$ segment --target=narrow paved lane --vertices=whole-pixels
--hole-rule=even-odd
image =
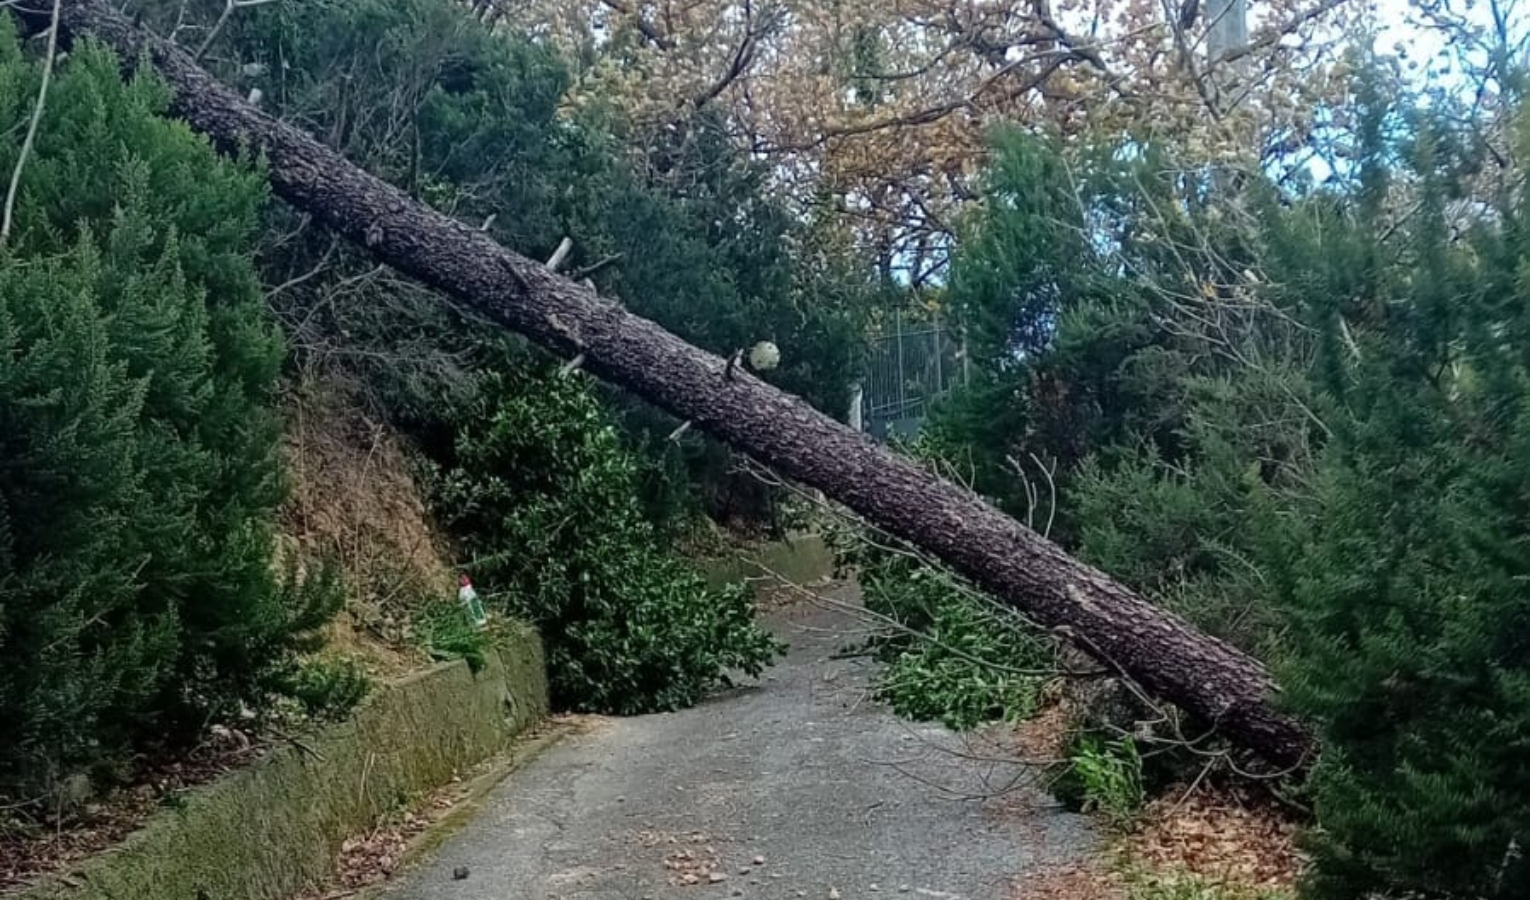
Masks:
[[[979,793],[999,775],[992,764],[953,755],[949,733],[900,721],[866,697],[869,667],[865,661],[830,659],[857,625],[843,615],[808,606],[776,613],[770,625],[792,645],[792,653],[759,682],[682,713],[606,721],[559,743],[496,789],[481,814],[387,895],[390,900],[633,900],[641,898],[841,898],[894,897],[985,900],[1014,897],[1012,878],[1045,865],[1066,864],[1087,854],[1095,843],[1083,818],[1056,811],[1016,812],[1013,805],[954,799],[951,791]]]

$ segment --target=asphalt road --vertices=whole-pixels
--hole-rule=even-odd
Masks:
[[[384,895],[391,900],[632,900],[643,898],[828,898],[902,897],[944,900],[1016,900],[1016,876],[1082,860],[1096,844],[1086,819],[1047,807],[1039,795],[970,800],[1012,780],[1013,767],[952,753],[962,742],[941,728],[902,722],[866,696],[871,666],[866,660],[830,658],[858,628],[854,619],[819,607],[802,606],[772,614],[768,624],[792,645],[792,653],[757,682],[680,713],[598,721],[552,747],[489,794],[482,812]]]

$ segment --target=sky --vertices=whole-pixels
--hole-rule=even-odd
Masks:
[[[1427,71],[1423,64],[1427,61],[1437,61],[1447,48],[1446,37],[1437,30],[1418,26],[1414,22],[1418,17],[1411,0],[1374,0],[1377,23],[1380,29],[1379,49],[1388,51],[1397,44],[1408,46],[1410,58],[1422,63],[1417,73],[1421,80]],[[1492,6],[1487,0],[1448,0],[1443,5],[1485,28],[1493,22]],[[1514,9],[1522,4],[1517,0],[1500,0],[1500,7],[1505,10],[1513,31],[1522,39],[1530,22],[1527,9]],[[1448,84],[1451,79],[1450,75],[1440,75],[1436,71],[1435,76]]]

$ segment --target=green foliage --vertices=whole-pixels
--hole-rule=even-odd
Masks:
[[[1529,554],[1530,374],[1525,201],[1510,191],[1466,204],[1474,135],[1390,100],[1363,78],[1353,168],[1324,190],[1300,194],[1246,177],[1243,183],[1154,174],[1153,148],[1139,144],[1106,157],[1070,150],[1075,218],[1046,186],[1050,163],[1026,148],[1001,145],[991,192],[953,271],[990,345],[1013,348],[985,360],[977,392],[950,405],[936,425],[943,444],[986,463],[996,478],[980,486],[1023,513],[998,461],[1053,453],[1059,464],[1061,538],[1078,553],[1205,627],[1275,663],[1289,707],[1316,725],[1324,752],[1307,787],[1316,809],[1310,896],[1516,897],[1530,895],[1530,867],[1520,849],[1530,826],[1523,758],[1530,736]],[[1045,222],[1084,223],[1093,238],[1083,253],[1041,233]],[[1041,322],[1039,332],[998,326]]]
[[[248,256],[264,193],[260,173],[225,163],[182,125],[163,120],[169,93],[149,75],[123,84],[115,58],[88,43],[78,46],[56,74],[35,148],[27,163],[13,233],[0,261],[0,657],[0,721],[0,793],[27,791],[158,741],[191,739],[210,720],[247,704],[258,708],[297,650],[336,607],[327,577],[279,579],[271,568],[273,510],[281,497],[277,454],[280,424],[271,410],[282,345],[263,315],[261,292]],[[39,67],[23,59],[7,20],[0,28],[0,117],[11,135],[21,134],[36,92]],[[0,145],[0,167],[12,171],[19,140]]]
[[[563,376],[544,366],[537,375],[523,369],[496,377],[484,394],[484,406],[459,435],[454,462],[444,473],[439,494],[440,511],[473,560],[467,567],[487,599],[539,625],[546,643],[554,702],[563,708],[621,714],[673,709],[693,704],[736,670],[756,676],[781,647],[754,623],[752,602],[741,584],[717,591],[661,545],[636,498],[637,461],[581,376]]]
[[[790,210],[767,192],[769,169],[736,149],[724,124],[702,117],[655,143],[649,178],[616,168],[606,175],[591,216],[599,217],[579,230],[581,257],[593,261],[617,254],[621,260],[596,279],[635,311],[662,324],[689,342],[723,355],[766,339],[782,348],[781,366],[768,379],[836,416],[848,406],[850,384],[859,374],[857,352],[871,294],[869,282],[830,266],[810,267],[792,251],[804,237]]]
[[[569,190],[609,164],[603,145],[591,147],[580,129],[566,127],[557,117],[558,103],[569,83],[568,69],[553,49],[505,32],[495,34],[476,21],[467,5],[444,0],[318,0],[255,6],[231,18],[204,59],[241,90],[259,89],[266,109],[313,132],[356,164],[436,208],[476,225],[492,221],[490,233],[519,251],[545,258],[565,232],[567,218],[579,204]],[[341,368],[381,409],[425,441],[449,445],[455,424],[439,422],[438,409],[472,395],[475,383],[467,351],[494,334],[487,326],[462,320],[437,293],[378,271],[364,248],[351,247],[283,206],[271,206],[265,227],[267,251],[261,259],[267,283],[291,285],[273,297],[273,307],[292,337],[297,363]],[[152,1],[150,9],[166,30],[183,16],[218,15],[222,10]]]
[[[967,236],[953,265],[953,299],[973,320],[981,374],[938,412],[930,430],[950,456],[974,460],[975,486],[1019,517],[1054,522],[1051,536],[1086,560],[1163,603],[1205,630],[1261,655],[1273,654],[1279,631],[1279,604],[1261,568],[1259,541],[1247,522],[1260,503],[1292,511],[1306,502],[1306,480],[1325,435],[1309,375],[1315,352],[1301,294],[1271,294],[1268,303],[1249,302],[1248,270],[1294,271],[1273,253],[1261,260],[1243,230],[1226,228],[1204,185],[1177,175],[1163,148],[1146,142],[1099,148],[1064,147],[1039,138],[1010,136],[998,141],[983,205],[967,222]],[[1055,467],[1056,509],[1037,510],[1014,463],[1033,457]],[[1255,184],[1240,199],[1249,211],[1266,216],[1279,207]]]
[[[352,660],[319,658],[307,661],[298,666],[284,687],[284,692],[299,702],[308,716],[315,719],[342,720],[367,696],[372,686],[371,679],[360,665]]]
[[[1100,812],[1114,828],[1123,829],[1131,825],[1144,804],[1146,799],[1143,781],[1143,765],[1134,741],[1129,736],[1106,741],[1093,734],[1086,734],[1075,744],[1069,762],[1072,775],[1077,781],[1084,810]]]
[[[1454,187],[1433,119],[1414,115],[1412,128],[1367,148],[1371,181],[1406,179],[1418,209],[1389,242],[1374,209],[1358,208],[1371,257],[1389,261],[1370,269],[1365,291],[1312,298],[1327,339],[1321,377],[1334,434],[1312,486],[1319,515],[1267,524],[1271,579],[1290,611],[1290,652],[1280,670],[1291,707],[1316,723],[1325,750],[1310,784],[1321,827],[1309,837],[1316,864],[1306,889],[1311,896],[1339,898],[1374,891],[1434,897],[1520,897],[1530,895],[1530,864],[1519,850],[1530,827],[1530,774],[1523,764],[1530,740],[1530,409],[1530,363],[1523,338],[1530,326],[1530,301],[1522,277],[1530,249],[1524,238],[1527,209],[1522,198],[1505,204],[1462,241],[1451,241],[1446,201]],[[1366,113],[1383,115],[1380,102]]]
[[[487,663],[486,653],[491,641],[489,632],[476,626],[461,605],[453,603],[432,603],[417,612],[414,624],[416,635],[433,658],[440,660],[464,659],[475,674]]]
[[[618,261],[595,276],[602,290],[699,347],[725,356],[768,339],[782,349],[781,367],[763,377],[837,417],[847,409],[850,383],[857,378],[862,335],[873,293],[870,280],[849,271],[843,261],[822,260],[809,248],[812,238],[787,207],[768,193],[769,168],[738,151],[725,125],[700,113],[693,122],[648,139],[650,164],[641,171],[615,166],[584,186],[591,194],[589,209],[570,230],[580,238],[572,267],[611,258]],[[739,473],[730,449],[696,433],[678,444],[666,439],[679,422],[646,405],[614,392],[610,396],[623,427],[650,458],[642,484],[659,521],[688,506],[722,521],[747,525],[770,520],[774,511],[771,491],[748,474]],[[590,114],[582,121],[590,131],[625,127]]]
[[[955,730],[966,730],[991,721],[1017,721],[1035,713],[1043,680],[1040,669],[1017,670],[1027,659],[1046,658],[1039,641],[1010,621],[1005,621],[970,598],[947,596],[934,604],[928,627],[910,640],[890,642],[881,651],[890,659],[877,684],[877,697],[890,705],[899,715],[916,720],[936,720]],[[928,568],[912,572],[915,579],[938,582],[940,574]],[[867,606],[889,606],[886,595],[881,595]],[[931,590],[917,588],[928,602]],[[936,587],[935,592],[946,593],[951,589]]]
[[[589,269],[602,292],[706,349],[725,354],[768,338],[783,348],[783,365],[770,379],[837,414],[845,409],[860,342],[870,283],[843,259],[826,259],[796,215],[769,192],[770,169],[738,149],[728,127],[703,110],[668,129],[630,121],[598,101],[559,107],[571,79],[568,65],[549,45],[506,28],[486,28],[467,4],[445,0],[316,0],[255,7],[230,20],[209,56],[240,89],[259,88],[273,112],[311,129],[363,167],[451,215],[488,226],[493,237],[521,253],[544,260],[566,235],[575,242],[564,271]],[[327,260],[327,269],[282,293],[276,304],[301,349],[356,371],[380,405],[439,457],[445,457],[460,423],[441,421],[440,408],[478,390],[469,349],[495,338],[484,325],[455,316],[430,292],[396,279],[370,276],[371,259],[279,214],[269,231],[283,243],[269,258],[271,284],[288,282]],[[695,433],[679,445],[664,438],[680,423],[620,392],[602,390],[644,463],[639,485],[652,521],[679,529],[701,508],[722,519],[768,517],[770,492],[736,471],[729,450]],[[153,0],[153,13],[168,26],[187,12],[182,5]]]
[[[1074,149],[1044,138],[1012,132],[996,136],[993,162],[983,184],[983,203],[963,220],[962,237],[953,263],[949,299],[951,318],[966,327],[975,370],[971,385],[945,401],[932,418],[929,433],[971,465],[973,487],[1022,519],[1032,510],[1012,461],[1035,457],[1055,467],[1058,496],[1069,496],[1077,469],[1090,455],[1115,453],[1146,444],[1172,459],[1181,454],[1177,432],[1184,420],[1180,380],[1190,355],[1178,351],[1163,324],[1166,303],[1151,287],[1162,275],[1162,241],[1147,237],[1140,209],[1170,190],[1157,173],[1163,166],[1152,146],[1140,146],[1135,156]],[[1068,544],[1077,543],[1072,503],[1059,502],[1052,536]]]
[[[784,365],[771,378],[838,412],[853,374],[866,281],[851,263],[823,252],[795,215],[768,194],[769,170],[732,145],[725,128],[702,113],[673,133],[652,134],[603,105],[561,106],[570,71],[548,43],[480,23],[468,6],[446,0],[318,0],[256,7],[230,19],[204,59],[242,89],[259,88],[266,108],[321,135],[355,162],[445,212],[487,228],[496,239],[523,253],[545,259],[566,234],[576,242],[564,270],[591,268],[602,291],[709,349],[725,353],[767,338],[783,347]],[[273,252],[264,256],[269,283],[293,283],[273,300],[305,364],[343,365],[444,473],[450,489],[477,492],[466,508],[445,507],[470,552],[486,557],[473,571],[481,590],[535,619],[577,626],[553,652],[564,705],[609,709],[679,705],[698,695],[723,668],[757,666],[765,641],[748,623],[743,596],[707,596],[665,552],[701,508],[732,518],[760,518],[771,509],[769,490],[737,472],[727,449],[693,435],[678,443],[665,439],[679,423],[617,391],[596,387],[576,403],[538,407],[512,398],[527,387],[482,374],[503,368],[504,339],[493,330],[455,316],[429,291],[373,271],[373,261],[277,209],[268,226]],[[476,636],[445,608],[428,615],[421,636],[437,652],[477,657]],[[600,479],[586,486],[574,469],[554,460],[541,481],[530,474],[548,455],[531,444],[544,434],[597,460]],[[537,430],[509,442],[475,443],[490,421],[535,413]],[[151,1],[149,13],[167,26],[184,14],[198,24],[218,11]],[[582,504],[579,524],[535,535],[540,516],[562,520],[565,496]],[[580,436],[590,415],[602,419],[598,443]],[[647,606],[617,610],[628,587]],[[617,687],[632,672],[642,677],[628,699]],[[612,531],[592,539],[612,509]],[[551,559],[547,582],[533,568]],[[565,412],[575,418],[564,427],[550,421]],[[710,601],[716,612],[692,613]]]
[[[366,169],[438,207],[475,222],[513,209],[514,214],[495,217],[495,234],[508,245],[532,251],[557,244],[563,185],[548,175],[577,158],[577,136],[557,135],[553,119],[570,77],[554,50],[540,43],[485,29],[463,5],[437,0],[318,0],[297,4],[276,4],[239,16],[226,37],[237,56],[239,86],[260,88],[275,113],[306,121],[330,136],[330,143]]]
[[[893,627],[890,632],[873,639],[874,650],[886,666],[878,678],[877,695],[900,715],[916,720],[936,720],[955,730],[966,730],[988,722],[1021,720],[1035,713],[1044,681],[1054,665],[1053,644],[1042,632],[996,606],[985,603],[977,593],[961,584],[951,572],[845,528],[830,535],[838,567],[856,570],[866,609]],[[912,448],[917,455],[930,456],[937,451],[926,441]]]

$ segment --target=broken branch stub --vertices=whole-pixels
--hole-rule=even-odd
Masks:
[[[739,367],[727,374],[727,360],[693,347],[658,326],[497,244],[482,231],[445,217],[363,171],[303,132],[255,109],[203,70],[181,49],[139,29],[101,0],[64,0],[62,24],[67,35],[94,34],[131,65],[146,57],[159,71],[176,95],[172,111],[229,153],[254,149],[264,154],[275,193],[386,263],[562,356],[582,355],[587,370],[654,403],[806,485],[817,488],[885,530],[924,549],[976,584],[1043,625],[1081,636],[1080,644],[1157,695],[1218,726],[1227,738],[1282,767],[1300,767],[1310,758],[1314,744],[1304,726],[1273,707],[1274,682],[1261,663],[1162,610],[1008,517],[973,493],[880,446]]]

